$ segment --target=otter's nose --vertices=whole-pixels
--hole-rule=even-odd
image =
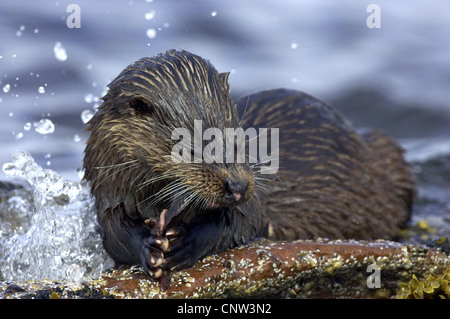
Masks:
[[[224,188],[226,197],[231,199],[235,201],[239,201],[241,198],[245,197],[248,187],[248,183],[249,184],[247,180],[234,180],[227,178],[224,182]]]

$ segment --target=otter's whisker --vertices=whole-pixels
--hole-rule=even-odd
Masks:
[[[155,182],[163,180],[167,180],[179,178],[182,174],[190,172],[189,168],[184,170],[182,169],[178,169],[180,170],[169,172],[167,172],[167,171],[157,175],[152,175],[151,171],[147,174],[151,176],[150,177],[137,185],[137,186],[141,187],[137,190],[140,190],[145,187],[150,185]]]
[[[141,201],[136,204],[136,205],[140,205],[150,200],[152,201],[147,205],[147,207],[151,207],[152,206],[158,202],[163,200],[172,194],[169,192],[178,186],[174,186],[175,183],[175,185],[179,182],[175,180],[165,186],[157,192],[145,198]]]
[[[150,207],[154,205],[158,202],[162,201],[167,198],[171,196],[172,196],[172,200],[183,195],[187,192],[189,191],[182,183],[182,182],[178,180],[174,180],[168,184],[161,189],[161,190],[154,194],[153,194],[142,201],[139,203],[147,202],[145,201],[151,200],[151,202],[147,204],[147,207]]]
[[[239,126],[242,127],[243,127],[245,123],[244,120],[245,116],[247,112],[247,108],[249,104],[250,96],[248,96],[244,110],[242,114],[241,120],[240,118],[239,121]]]
[[[169,180],[177,176],[178,175],[174,172],[172,173],[164,173],[156,176],[152,176],[148,179],[146,179],[142,182],[137,185],[138,187],[137,191],[139,191],[146,187],[159,181],[165,180]]]
[[[120,172],[125,170],[130,169],[139,165],[136,161],[129,161],[131,162],[116,164],[117,165],[105,166],[108,167],[105,171],[99,174],[92,182],[92,183],[96,183],[99,178],[103,177],[103,179],[102,180],[98,182],[95,186],[95,188],[99,187],[99,186],[111,177]],[[108,175],[104,176],[104,175],[108,173],[112,171],[112,173]],[[120,167],[120,169],[118,170],[114,170],[118,167]],[[98,168],[101,169],[102,167]]]
[[[112,168],[114,168],[119,167],[124,165],[128,165],[128,164],[137,162],[138,160],[136,159],[134,160],[133,160],[126,162],[115,164],[103,166],[96,166],[93,168],[97,169]]]

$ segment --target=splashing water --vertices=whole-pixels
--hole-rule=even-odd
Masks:
[[[27,198],[23,193],[12,197],[5,203],[0,203],[9,209],[0,208],[0,280],[14,281],[37,280],[62,280],[70,282],[79,282],[96,278],[106,269],[112,267],[113,263],[103,248],[100,236],[96,230],[95,210],[89,194],[80,183],[64,179],[55,172],[37,165],[31,155],[24,151],[15,151],[12,155],[12,162],[3,165],[3,172],[12,177],[24,177],[33,187],[32,194]],[[5,212],[10,212],[10,219],[4,216]],[[12,214],[16,219],[11,223]]]

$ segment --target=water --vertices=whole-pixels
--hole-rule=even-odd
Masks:
[[[381,128],[398,140],[406,150],[406,157],[417,178],[419,197],[414,208],[413,223],[425,219],[435,230],[434,236],[449,236],[450,225],[450,78],[449,3],[443,0],[376,1],[381,10],[381,29],[369,29],[366,24],[368,1],[341,0],[337,1],[251,0],[236,4],[223,0],[210,1],[134,0],[116,2],[77,0],[81,16],[80,28],[69,28],[67,7],[74,1],[41,1],[38,6],[26,1],[1,0],[0,5],[0,153],[0,164],[8,163],[0,174],[0,180],[25,178],[33,187],[33,191],[25,187],[0,206],[0,245],[9,249],[1,251],[0,259],[8,255],[8,262],[1,264],[0,275],[9,280],[45,278],[79,280],[96,274],[110,264],[94,232],[95,222],[92,201],[80,181],[80,169],[87,133],[83,128],[101,102],[107,84],[127,65],[144,56],[151,56],[172,48],[189,50],[211,60],[218,70],[231,72],[230,81],[233,97],[268,88],[285,87],[303,90],[336,106],[358,126]],[[26,150],[31,156],[26,153],[12,153],[18,149]]]
[[[30,154],[25,151],[15,151],[12,155],[12,162],[3,164],[3,172],[7,175],[13,177],[21,177],[27,180],[31,185],[32,194],[23,193],[9,198],[2,208],[3,212],[1,220],[0,243],[0,276],[7,280],[17,280],[22,281],[30,279],[42,280],[47,278],[77,282],[98,276],[107,266],[112,267],[112,263],[103,249],[100,236],[96,230],[95,213],[92,199],[80,183],[64,179],[53,170],[46,170],[36,164]]]

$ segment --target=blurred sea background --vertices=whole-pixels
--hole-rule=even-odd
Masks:
[[[220,72],[231,72],[229,80],[234,98],[265,89],[287,87],[304,91],[336,107],[358,127],[382,129],[399,141],[406,151],[405,155],[417,179],[418,193],[412,222],[425,221],[425,228],[436,237],[450,236],[450,18],[450,2],[442,0],[359,0],[322,0],[314,1],[292,0],[249,0],[237,1],[215,0],[157,0],[89,1],[85,0],[55,1],[0,0],[0,164],[11,162],[11,153],[17,149],[27,150],[42,168],[50,169],[70,180],[79,181],[84,146],[87,136],[84,123],[100,104],[106,85],[128,65],[141,57],[154,55],[169,49],[185,49],[210,60]],[[380,8],[380,28],[369,28],[366,21],[372,13],[367,10],[373,2]],[[76,4],[80,10],[80,28],[69,28],[66,21],[73,11],[67,9],[70,4]],[[0,180],[7,180],[8,176],[0,170]]]

